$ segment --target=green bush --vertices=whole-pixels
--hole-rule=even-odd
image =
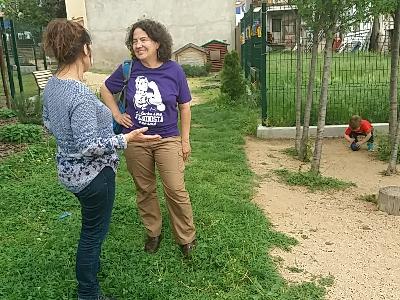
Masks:
[[[7,119],[12,118],[16,116],[16,113],[12,110],[7,108],[3,108],[1,109],[0,110],[0,119]]]
[[[226,54],[224,60],[224,64],[221,73],[221,93],[227,96],[229,101],[234,103],[239,101],[243,99],[246,95],[246,86],[245,81],[240,64],[238,52],[234,51],[229,52],[231,53]]]
[[[181,65],[187,77],[203,77],[208,75],[210,71],[211,67],[211,65],[207,63],[206,65],[202,66],[195,65],[191,65],[185,64]]]
[[[43,131],[41,126],[30,124],[11,124],[13,125],[8,125],[0,127],[0,141],[6,142],[19,143],[29,143],[36,142],[42,140],[43,136]]]
[[[15,97],[13,103],[13,108],[15,111],[18,119],[20,123],[25,124],[43,124],[42,116],[43,102],[41,97],[37,96],[30,97],[26,97],[22,94]]]
[[[382,135],[384,136],[379,136],[377,139],[377,156],[379,160],[386,161],[388,162],[390,160],[391,152],[391,146],[389,140],[389,136],[387,135]],[[398,156],[397,158],[397,162],[400,163],[400,145],[399,147]]]

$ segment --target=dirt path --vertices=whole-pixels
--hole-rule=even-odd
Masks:
[[[400,184],[400,176],[384,177],[378,173],[387,168],[386,164],[373,159],[367,151],[352,152],[338,139],[327,140],[323,148],[322,174],[356,183],[358,186],[341,192],[312,193],[301,187],[289,187],[278,182],[272,170],[283,167],[293,170],[307,170],[308,167],[282,153],[283,149],[294,146],[292,141],[269,141],[247,138],[246,150],[251,168],[262,178],[254,200],[263,210],[278,230],[296,238],[300,243],[289,252],[274,249],[271,254],[281,261],[279,268],[284,277],[293,282],[308,280],[321,276],[334,276],[334,285],[329,288],[327,299],[334,300],[373,300],[377,299],[400,300],[400,217],[391,216],[377,210],[376,205],[357,199],[358,195],[377,194],[380,187]]]

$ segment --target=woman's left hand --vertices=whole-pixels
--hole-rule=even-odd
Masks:
[[[182,140],[182,146],[183,160],[186,162],[188,159],[191,153],[191,148],[190,141],[186,140],[188,141]]]

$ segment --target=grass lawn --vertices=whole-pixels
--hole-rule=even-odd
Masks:
[[[123,156],[117,179],[117,196],[109,235],[103,248],[100,281],[105,293],[113,294],[119,299],[266,299],[273,300],[310,299],[315,300],[323,298],[324,288],[314,283],[288,285],[278,273],[272,258],[268,254],[268,250],[274,247],[288,248],[297,241],[275,231],[262,212],[251,201],[256,178],[249,168],[244,151],[244,129],[249,118],[256,118],[258,112],[241,108],[219,109],[212,102],[193,107],[192,157],[186,169],[186,184],[191,196],[197,229],[198,246],[192,259],[185,262],[172,238],[164,198],[161,202],[164,219],[163,230],[164,237],[159,252],[153,256],[143,252],[144,230],[138,215],[132,181],[127,171]],[[26,152],[1,162],[0,167],[0,287],[0,299],[74,299],[76,291],[74,268],[76,248],[80,226],[80,207],[78,201],[61,187],[57,180],[54,158],[55,147],[54,141],[33,144]],[[70,217],[59,219],[64,210],[73,213]],[[159,185],[159,196],[163,197]]]
[[[24,95],[28,97],[33,96],[38,94],[38,91],[36,83],[32,73],[27,73],[29,74],[22,74],[22,79],[23,85]],[[1,87],[0,94],[0,108],[6,106],[6,102],[3,87]],[[14,72],[14,82],[16,94],[20,94],[20,90],[18,78],[16,72]],[[8,80],[6,84],[9,84]]]
[[[334,54],[332,66],[332,79],[329,88],[329,97],[326,124],[346,124],[351,115],[358,114],[374,122],[388,122],[389,100],[390,64],[390,56],[371,53],[358,52],[352,53]],[[271,126],[294,126],[295,120],[296,61],[296,52],[278,53],[270,52],[268,56],[267,66],[268,88],[268,119]],[[316,126],[323,62],[323,57],[321,53],[318,58],[316,81],[316,86],[314,90],[314,101],[311,119],[312,124]],[[303,59],[302,88],[303,102],[305,106],[310,58],[309,52]]]

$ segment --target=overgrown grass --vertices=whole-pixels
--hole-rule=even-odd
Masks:
[[[325,177],[310,171],[306,172],[298,172],[290,171],[286,169],[279,169],[274,171],[280,178],[281,180],[290,185],[307,187],[310,191],[325,190],[342,190],[356,185],[354,183],[342,181],[335,178],[329,177]]]
[[[391,148],[390,141],[388,135],[379,135],[377,139],[377,151],[375,152],[378,159],[384,161],[388,162],[390,160],[391,154]],[[400,144],[397,158],[397,162],[400,163]]]
[[[298,153],[295,147],[290,147],[283,149],[282,152],[283,153],[293,158],[298,158]]]
[[[315,283],[289,285],[281,278],[271,257],[267,254],[269,249],[276,247],[287,249],[296,243],[293,239],[274,231],[262,212],[250,201],[253,195],[254,176],[248,167],[244,151],[244,134],[248,115],[240,108],[219,110],[211,103],[193,107],[192,156],[186,170],[186,184],[191,196],[197,229],[198,246],[191,261],[185,261],[172,237],[164,200],[160,201],[164,218],[163,230],[164,236],[160,250],[154,256],[143,252],[144,231],[137,211],[134,188],[123,158],[117,177],[117,193],[110,233],[103,248],[100,279],[104,292],[115,295],[119,299],[211,299],[265,299],[270,300],[323,299],[324,287]],[[80,205],[73,195],[65,191],[58,183],[54,160],[55,144],[51,142],[31,146],[28,151],[3,161],[0,168],[0,278],[0,298],[12,300],[27,299],[74,299],[76,290],[74,269],[76,248],[80,225]],[[59,220],[59,215],[65,211],[71,212],[72,216]],[[158,194],[163,198],[159,185]]]
[[[357,114],[374,122],[388,122],[389,104],[388,106],[390,74],[390,56],[371,53],[358,52],[352,53],[334,54],[332,66],[332,79],[329,88],[329,100],[327,110],[326,124],[346,124],[351,115]],[[267,75],[269,84],[268,89],[268,121],[271,126],[295,126],[295,120],[296,61],[296,52],[272,52],[267,55]],[[323,60],[323,54],[319,54],[313,105],[311,116],[311,124],[316,125],[318,114],[318,102],[321,84]],[[305,104],[310,58],[310,53],[303,58],[302,88],[303,108]]]

